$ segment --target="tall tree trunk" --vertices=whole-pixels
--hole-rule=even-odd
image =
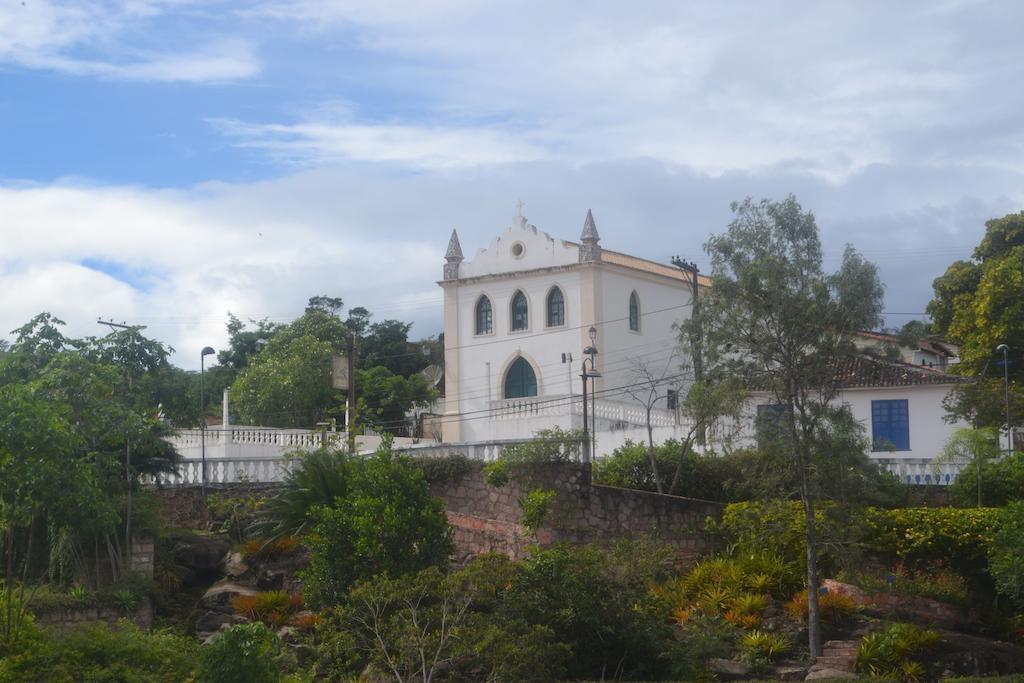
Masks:
[[[806,462],[801,468],[801,495],[805,513],[806,531],[807,580],[808,602],[808,641],[810,657],[815,658],[821,655],[822,648],[821,639],[819,596],[819,579],[817,569],[816,536],[814,506]]]
[[[653,475],[655,480],[656,488],[659,494],[663,493],[663,488],[657,463],[657,458],[655,452],[653,440],[653,427],[651,419],[651,408],[649,404],[646,409],[648,441],[648,453]]]

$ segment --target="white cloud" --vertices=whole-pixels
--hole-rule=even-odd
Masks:
[[[525,146],[528,158],[551,157],[578,163],[646,157],[715,174],[790,164],[837,183],[873,164],[919,163],[955,164],[965,140],[973,146],[974,162],[1024,171],[1021,134],[1007,136],[998,123],[1017,119],[1024,96],[1009,85],[1024,79],[1024,49],[1011,26],[1024,22],[1024,9],[960,3],[783,3],[648,2],[641,8],[611,3],[591,3],[583,10],[573,3],[521,2],[364,3],[347,0],[316,2],[267,2],[255,12],[311,32],[315,40],[356,45],[370,65],[375,57],[402,73],[403,66],[415,71],[415,78],[396,79],[390,86],[417,103],[416,112],[382,126],[334,126],[317,119],[263,123],[250,129],[254,140],[277,158],[291,161],[298,152],[307,160],[367,159],[436,166],[466,164],[464,145],[420,147],[404,137],[432,131],[422,120],[449,122],[441,134],[457,131],[457,140],[501,140],[497,150],[480,147],[500,162]],[[368,68],[363,82],[358,69],[348,74],[349,81],[374,86],[382,71]]]
[[[172,82],[180,81],[201,83],[229,81],[251,77],[260,71],[261,66],[249,43],[239,38],[215,38],[197,43],[188,39],[181,47],[165,51],[155,51],[149,47],[164,13],[190,3],[135,0],[130,2],[75,2],[57,3],[46,0],[33,0],[25,3],[7,2],[0,4],[0,61],[28,68],[117,80]],[[132,44],[128,35],[142,32],[141,47]]]
[[[217,119],[210,121],[228,135],[236,139],[239,146],[266,150],[276,158],[289,163],[321,165],[347,161],[392,162],[420,168],[437,169],[539,160],[549,156],[542,146],[502,130],[379,124],[336,123],[256,124],[232,120]]]
[[[210,183],[179,191],[60,183],[0,188],[0,287],[13,295],[0,297],[0,337],[43,309],[69,321],[72,335],[97,334],[97,316],[149,325],[148,333],[178,348],[177,364],[194,368],[201,347],[224,345],[226,313],[287,322],[300,314],[308,297],[319,294],[342,296],[349,306],[365,305],[378,319],[395,318],[414,322],[413,335],[439,333],[442,308],[437,286],[450,229],[458,228],[465,253],[472,254],[508,225],[518,196],[526,200],[526,215],[545,232],[572,239],[579,234],[587,208],[593,208],[605,246],[662,261],[677,253],[706,267],[701,246],[709,234],[723,230],[729,219],[728,203],[747,195],[779,198],[792,191],[818,217],[828,258],[837,257],[848,240],[878,263],[888,287],[887,309],[898,313],[923,313],[932,281],[954,259],[966,257],[984,232],[984,220],[1024,206],[1024,177],[990,169],[937,169],[926,167],[871,167],[837,184],[797,170],[777,168],[761,173],[731,173],[715,177],[681,166],[635,161],[577,165],[547,161],[419,173],[394,172],[382,166],[320,169],[256,183]],[[122,279],[118,269],[142,276]]]

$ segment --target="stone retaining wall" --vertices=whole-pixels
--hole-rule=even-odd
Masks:
[[[444,501],[456,548],[455,561],[461,563],[482,552],[498,552],[514,557],[524,556],[528,545],[548,546],[561,541],[584,543],[651,535],[673,547],[679,563],[688,563],[709,550],[709,541],[704,532],[707,517],[720,518],[724,506],[720,503],[591,484],[588,467],[576,462],[534,466],[514,472],[504,487],[493,487],[486,483],[481,469],[474,469],[456,478],[431,481],[431,492]],[[156,489],[167,526],[192,529],[207,529],[210,518],[199,486]],[[555,500],[545,522],[534,535],[522,526],[519,498],[537,488],[555,491]],[[277,484],[244,483],[207,487],[207,493],[233,497],[267,496]]]
[[[55,608],[33,612],[37,623],[42,626],[64,629],[73,627],[80,624],[103,622],[113,626],[122,618],[127,618],[141,629],[148,630],[152,627],[153,619],[153,607],[150,599],[146,597],[141,600],[134,613],[126,614],[114,607]]]
[[[720,518],[724,506],[719,503],[590,484],[588,468],[580,464],[558,464],[532,467],[513,475],[503,487],[492,487],[485,482],[482,470],[471,471],[456,479],[431,482],[432,493],[445,501],[449,520],[453,527],[456,546],[456,561],[462,561],[482,552],[499,552],[515,557],[522,556],[529,544],[545,546],[562,541],[585,543],[652,535],[674,548],[678,563],[691,562],[709,549],[709,540],[704,532],[707,517]],[[555,491],[555,499],[548,517],[533,535],[521,525],[522,511],[518,500],[528,492],[538,488]]]

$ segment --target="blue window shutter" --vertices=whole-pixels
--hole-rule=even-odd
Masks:
[[[908,400],[904,399],[894,400],[875,400],[871,402],[872,433],[873,451],[880,451],[893,450],[900,451],[910,451],[909,426],[909,413]]]

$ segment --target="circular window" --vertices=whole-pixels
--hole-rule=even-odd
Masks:
[[[517,242],[512,245],[511,250],[512,255],[516,258],[520,258],[523,256],[525,249],[524,245],[520,242]]]

